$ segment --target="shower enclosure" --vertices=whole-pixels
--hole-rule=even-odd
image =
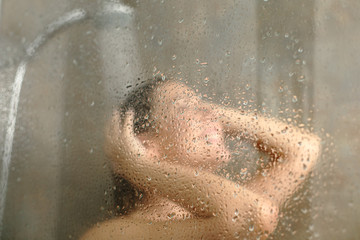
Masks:
[[[322,138],[323,152],[320,162],[310,178],[285,206],[277,228],[270,238],[275,239],[360,239],[360,212],[359,161],[360,147],[359,126],[360,111],[359,80],[360,49],[357,45],[360,39],[359,18],[360,3],[356,1],[265,0],[219,1],[153,0],[144,2],[132,0],[85,2],[42,0],[1,0],[0,5],[0,150],[1,156],[0,239],[75,239],[97,223],[116,217],[114,202],[115,189],[110,164],[103,151],[104,126],[113,109],[137,83],[160,74],[181,81],[199,91],[205,100],[245,110],[255,110],[284,120],[317,133]],[[259,155],[248,142],[228,144],[243,149],[226,169],[232,175],[244,168],[255,171],[254,160]]]

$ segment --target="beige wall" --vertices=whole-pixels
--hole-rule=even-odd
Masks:
[[[37,58],[29,65],[29,69],[26,75],[19,105],[19,111],[15,133],[6,204],[3,222],[3,228],[2,239],[53,239],[56,234],[56,227],[58,207],[58,193],[59,170],[57,166],[60,161],[57,141],[63,106],[62,101],[63,88],[60,82],[60,73],[64,65],[64,58],[62,44],[67,40],[63,36],[47,46],[41,58]],[[23,56],[25,47],[39,32],[53,16],[48,14],[50,10],[57,14],[64,10],[65,4],[61,3],[54,6],[55,1],[18,1],[2,1],[1,36],[2,42],[6,47],[2,49],[7,51],[6,55],[7,59],[11,59],[15,56],[14,60],[5,69],[0,69],[2,75],[1,80],[5,88],[6,96],[3,103],[9,106],[10,92],[10,85],[13,81],[17,65]],[[7,108],[1,116],[1,122],[7,122]],[[53,72],[56,68],[60,72]],[[50,61],[52,65],[45,64]],[[0,141],[2,146],[4,141]],[[54,55],[58,56],[55,60]]]
[[[318,210],[314,216],[315,233],[318,239],[358,239],[360,235],[359,225],[360,205],[360,176],[359,172],[360,166],[359,158],[360,154],[360,120],[360,83],[359,79],[360,51],[359,44],[360,38],[359,19],[360,1],[344,1],[318,1],[316,5],[316,35],[314,56],[315,68],[315,101],[317,109],[316,116],[316,122],[318,126],[324,128],[325,133],[329,133],[328,137],[324,136],[325,146],[330,150],[324,154],[322,163],[318,173],[320,179],[314,188],[315,197],[314,208]]]

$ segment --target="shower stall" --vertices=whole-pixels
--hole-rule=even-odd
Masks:
[[[256,111],[276,117],[316,133],[322,138],[323,152],[319,164],[304,185],[285,205],[278,226],[270,239],[360,239],[360,211],[359,163],[360,147],[360,97],[360,81],[356,79],[360,74],[360,49],[357,44],[360,40],[359,17],[360,3],[354,0],[309,1],[265,0],[258,1],[172,0],[136,1],[132,0],[74,1],[34,0],[0,0],[0,149],[1,157],[0,172],[0,239],[78,239],[88,228],[117,216],[114,201],[115,190],[110,163],[104,153],[104,127],[113,110],[134,86],[141,81],[160,75],[181,81],[195,89],[208,101],[240,109]],[[227,169],[231,175],[245,167],[255,172],[254,160],[259,154],[246,142],[231,144],[232,148],[248,149],[237,154],[240,163],[233,162]]]

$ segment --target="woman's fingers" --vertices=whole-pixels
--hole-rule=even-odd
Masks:
[[[123,130],[124,136],[123,134],[124,141],[126,141],[128,146],[134,155],[135,154],[144,154],[145,149],[144,146],[143,146],[135,135],[134,130],[134,112],[131,110],[130,110],[126,112],[125,118],[123,126]]]
[[[120,131],[121,119],[120,114],[118,110],[114,110],[113,113],[112,121],[111,126],[111,132],[112,130],[111,134],[118,134],[122,131]]]
[[[121,135],[120,126],[121,120],[119,112],[115,110],[112,115],[107,124],[106,123],[105,137],[106,140],[104,148],[107,155],[111,156],[114,154],[118,154],[119,150],[119,147],[121,139]]]
[[[134,129],[134,112],[132,110],[128,110],[125,114],[125,117],[123,125],[123,132],[126,138],[127,137],[132,137],[134,134],[133,127]]]

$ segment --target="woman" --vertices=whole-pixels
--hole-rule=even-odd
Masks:
[[[227,108],[206,102],[200,99],[192,89],[176,81],[163,81],[158,79],[151,83],[139,87],[128,99],[121,112],[115,111],[107,132],[106,152],[112,160],[115,172],[126,179],[143,192],[146,197],[133,213],[101,224],[87,232],[82,239],[230,239],[244,237],[251,239],[265,239],[275,230],[278,220],[279,209],[296,190],[315,165],[320,153],[320,139],[316,136],[296,127],[271,118],[262,117],[258,114]],[[225,144],[225,135],[241,135],[250,139],[274,156],[274,161],[266,167],[265,174],[260,174],[247,183],[242,185],[213,174],[219,166],[229,161],[230,153]]]

